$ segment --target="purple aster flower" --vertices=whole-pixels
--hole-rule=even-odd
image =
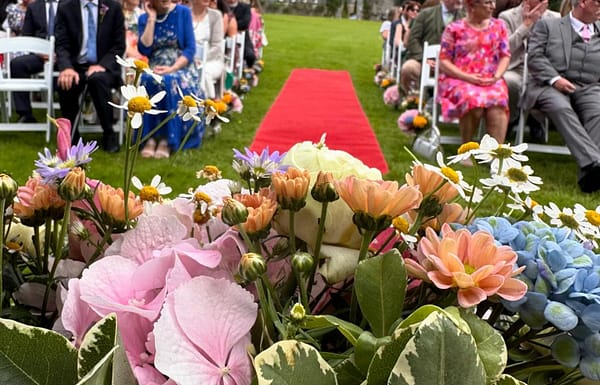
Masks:
[[[77,167],[81,167],[93,160],[89,155],[97,149],[97,144],[95,140],[84,145],[81,137],[78,143],[71,147],[67,155],[67,159],[61,160],[57,155],[53,155],[49,149],[45,148],[43,153],[38,153],[39,159],[34,162],[37,167],[36,171],[42,178],[44,182],[49,184],[56,183],[65,177],[72,168]]]
[[[233,167],[241,176],[249,172],[253,178],[261,178],[268,177],[277,171],[285,172],[289,166],[283,166],[280,164],[285,154],[285,153],[280,154],[276,151],[270,154],[268,147],[263,150],[260,155],[246,147],[245,150],[245,154],[234,148],[234,156]]]

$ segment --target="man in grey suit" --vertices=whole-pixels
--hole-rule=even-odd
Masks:
[[[507,84],[509,91],[509,105],[510,113],[509,126],[516,123],[519,117],[519,110],[518,106],[522,88],[522,80],[524,64],[524,57],[530,32],[537,21],[542,18],[560,18],[560,13],[546,9],[548,5],[548,0],[524,0],[521,4],[513,8],[507,9],[499,14],[499,19],[504,21],[510,33],[509,38],[509,44],[511,53],[511,57],[508,69],[504,74],[504,78]],[[530,127],[530,140],[536,142],[542,141],[543,133],[541,126],[532,116],[528,123]]]
[[[600,33],[600,0],[572,0],[573,9],[570,14],[558,19],[541,19],[535,25],[529,40],[528,53],[528,67],[530,75],[523,105],[526,110],[535,106],[550,118],[564,139],[579,167],[578,183],[582,191],[588,193],[600,190],[600,102]]]
[[[412,21],[407,44],[407,51],[405,57],[405,61],[401,68],[400,85],[405,93],[409,92],[412,88],[418,87],[420,76],[424,42],[431,44],[440,44],[442,34],[446,25],[455,20],[464,16],[462,9],[462,0],[442,0],[439,5],[434,6],[422,9],[415,19]]]

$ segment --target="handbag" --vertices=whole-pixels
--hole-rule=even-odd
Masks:
[[[412,148],[415,153],[427,159],[434,159],[437,153],[442,150],[440,140],[440,133],[437,127],[433,126],[416,137],[413,143]]]

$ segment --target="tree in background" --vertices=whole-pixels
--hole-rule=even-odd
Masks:
[[[348,7],[347,0],[343,0],[342,5],[342,9],[341,13],[343,19],[348,18],[349,14],[348,11]]]

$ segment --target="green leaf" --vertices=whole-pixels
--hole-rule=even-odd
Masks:
[[[334,366],[334,369],[336,373],[337,380],[339,384],[348,385],[362,385],[364,378],[364,376],[351,360],[352,359],[346,359],[338,365]]]
[[[361,334],[355,347],[354,360],[357,366],[365,376],[367,372],[372,359],[376,351],[379,347],[388,343],[391,341],[391,337],[376,338],[371,332],[366,331]]]
[[[503,372],[506,366],[508,354],[505,342],[501,334],[486,322],[470,311],[461,310],[462,318],[468,323],[473,337],[477,346],[478,354],[484,366],[488,380],[498,378]]]
[[[25,325],[8,319],[0,319],[0,384],[21,385],[56,385],[75,384],[77,380],[76,358],[77,352],[75,348],[67,339],[55,332],[46,329]]]
[[[392,341],[385,345],[379,347],[372,359],[367,375],[367,385],[386,385],[391,372],[394,367],[395,363],[408,342],[411,339],[418,328],[418,324],[413,324],[406,328],[397,328],[392,336]]]
[[[406,289],[406,272],[402,256],[396,248],[384,254],[374,257],[361,262],[356,269],[354,286],[362,313],[369,323],[375,336],[382,337],[389,333],[391,327],[401,316]]]
[[[307,329],[317,329],[327,327],[336,327],[348,340],[355,347],[359,337],[364,332],[361,328],[350,322],[342,320],[334,316],[328,315],[307,315],[303,321],[302,328]]]
[[[78,375],[80,379],[79,385],[100,385],[104,384],[121,385],[136,385],[137,383],[133,374],[124,350],[118,329],[117,319],[116,314],[112,313],[96,323],[86,334],[79,349],[77,362],[78,366]]]
[[[413,312],[401,322],[398,326],[396,330],[406,328],[413,324],[422,322],[424,320],[432,313],[437,312],[443,312],[443,310],[437,306],[433,305],[423,305]]]
[[[506,374],[501,374],[496,381],[492,382],[493,385],[527,385],[527,384],[511,376]]]
[[[393,369],[387,385],[481,385],[486,383],[486,376],[484,368],[479,358],[473,337],[456,326],[455,322],[442,312],[434,312],[420,323],[414,336],[410,340],[400,355]]]
[[[313,347],[307,344],[294,340],[286,340],[278,342],[258,355],[254,362],[254,366],[258,379],[258,385],[270,385],[274,384],[281,385],[338,385],[335,373],[329,364],[320,356],[318,351]]]

